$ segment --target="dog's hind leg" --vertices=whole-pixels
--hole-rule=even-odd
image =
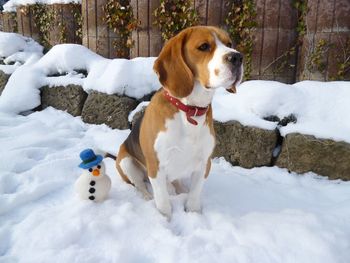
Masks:
[[[144,198],[148,200],[152,199],[152,195],[148,192],[147,187],[145,182],[146,176],[146,172],[143,168],[127,151],[123,144],[120,148],[118,156],[116,162],[116,166],[119,173],[123,180],[134,185],[137,190],[142,193]]]

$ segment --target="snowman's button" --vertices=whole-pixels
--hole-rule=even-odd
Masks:
[[[91,180],[93,181],[90,181],[90,185],[93,186],[95,185],[95,181]]]
[[[94,200],[96,198],[93,196],[89,196],[90,201],[91,200]]]
[[[90,188],[89,191],[90,193],[94,193],[95,192],[95,188]]]

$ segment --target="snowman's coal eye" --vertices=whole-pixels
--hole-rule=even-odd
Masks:
[[[101,165],[98,165],[97,168],[100,169],[101,167]]]
[[[92,172],[94,170],[91,168],[90,167],[89,172]]]

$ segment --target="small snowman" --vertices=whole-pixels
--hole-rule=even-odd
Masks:
[[[104,200],[107,196],[111,188],[111,181],[109,177],[105,173],[105,166],[103,162],[102,163],[103,157],[100,155],[96,155],[92,149],[86,149],[80,153],[80,157],[82,161],[79,166],[80,168],[84,169],[83,173],[78,179],[75,184],[75,189],[81,199],[94,201],[99,202]]]

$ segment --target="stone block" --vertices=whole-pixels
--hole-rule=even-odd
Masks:
[[[215,121],[214,126],[216,134],[216,138],[217,144],[214,153],[215,157],[223,156],[228,161],[234,165],[238,165],[245,168],[250,168],[262,166],[270,166],[272,163],[273,155],[273,151],[276,146],[278,138],[278,133],[274,130],[266,130],[254,127],[244,126],[236,121],[231,121],[223,123]]]
[[[128,116],[131,111],[136,108],[138,102],[134,99],[124,96],[110,95],[94,91],[89,94],[87,99],[84,105],[82,113],[82,118],[84,122],[96,124],[100,124],[104,123],[112,128],[121,129],[128,129],[129,127]]]
[[[0,95],[1,95],[7,83],[10,76],[11,75],[7,74],[0,70]]]
[[[43,109],[49,106],[53,107],[60,110],[66,111],[74,116],[81,116],[83,107],[85,101],[87,97],[87,93],[83,90],[81,86],[75,85],[69,85],[67,86],[59,86],[51,87],[45,86],[41,88],[41,104]]]
[[[337,179],[350,180],[350,144],[345,142],[338,142],[326,139],[320,139],[310,135],[305,135],[297,133],[290,133],[283,139],[282,150],[277,160],[276,165],[283,168],[286,168],[291,171],[298,173],[314,172],[320,175],[327,176],[331,179]]]

